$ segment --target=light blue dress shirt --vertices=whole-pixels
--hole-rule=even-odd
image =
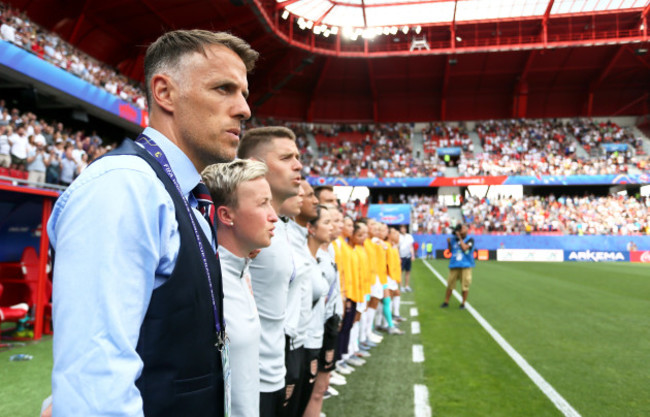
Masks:
[[[101,159],[90,165],[71,185],[55,204],[47,229],[55,254],[53,297],[54,340],[53,345],[54,364],[52,376],[54,416],[143,416],[142,399],[135,383],[141,373],[143,364],[136,350],[140,329],[154,289],[163,284],[172,272],[179,252],[180,240],[174,205],[169,194],[150,166],[141,158],[134,156],[109,156]],[[191,207],[196,208],[197,203],[190,192],[200,180],[200,175],[188,157],[174,144],[154,129],[148,128],[143,132],[156,142],[165,154]],[[195,208],[196,218],[206,236],[211,236],[208,223]]]

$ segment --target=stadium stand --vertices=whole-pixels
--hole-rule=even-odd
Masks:
[[[61,123],[56,121],[46,121],[32,112],[22,112],[16,108],[9,109],[4,100],[0,99],[0,113],[4,115],[0,121],[0,155],[8,149],[13,154],[18,153],[17,147],[23,146],[22,152],[28,155],[33,155],[36,151],[37,144],[44,146],[46,166],[46,182],[52,184],[66,184],[70,182],[90,163],[112,149],[112,145],[105,144],[95,131],[88,134],[84,131],[67,128]],[[13,164],[0,167],[0,175],[22,179],[28,179],[29,164],[20,166]],[[67,180],[62,182],[61,177],[64,169],[70,171],[72,177],[66,176]]]
[[[122,75],[104,63],[100,62],[70,45],[57,35],[44,29],[30,20],[27,16],[0,1],[0,35],[3,40],[10,42],[63,69],[94,85],[102,88],[125,101],[133,104],[142,109],[146,109],[146,100],[142,89],[133,81]]]
[[[472,233],[500,232],[509,233],[554,232],[559,234],[578,235],[621,235],[650,234],[650,199],[624,196],[608,196],[604,197],[588,196],[564,196],[556,197],[550,194],[549,198],[530,196],[519,199],[505,197],[494,200],[483,198],[469,197],[462,207],[465,222],[472,226]]]

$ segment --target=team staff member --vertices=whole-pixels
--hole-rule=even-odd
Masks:
[[[400,233],[394,228],[389,228],[388,240],[390,244],[388,259],[389,276],[396,282],[395,288],[391,291],[393,314],[393,320],[397,322],[405,321],[406,319],[399,314],[401,301],[401,293],[399,288],[401,283],[402,270],[401,269],[401,261],[398,246],[399,248]]]
[[[402,287],[403,291],[408,292],[412,291],[410,287],[410,274],[412,261],[415,260],[414,240],[411,234],[407,232],[407,225],[401,225],[399,235],[399,253],[401,260],[401,267],[403,274],[404,285]]]
[[[232,415],[240,417],[259,417],[259,359],[260,323],[252,292],[248,267],[250,253],[270,245],[275,223],[278,219],[271,205],[272,194],[265,176],[267,169],[262,162],[247,160],[238,160],[231,163],[210,165],[202,173],[203,180],[210,191],[216,210],[216,217],[218,221],[218,250],[223,276],[225,318],[230,344],[230,364],[232,371],[231,387],[232,397]]]
[[[47,227],[56,256],[54,267],[53,318],[56,329],[53,346],[53,416],[179,416],[220,416],[224,414],[224,383],[219,348],[224,344],[221,277],[212,229],[207,219],[197,210],[198,202],[191,191],[200,183],[200,172],[209,164],[234,160],[239,139],[240,123],[250,117],[247,76],[258,56],[244,41],[229,34],[195,30],[167,32],[148,48],[144,60],[145,84],[150,115],[150,127],[143,131],[142,147],[128,140],[116,151],[89,166],[57,201]],[[149,152],[167,160],[168,171]]]
[[[461,279],[462,293],[462,302],[459,308],[464,309],[472,279],[472,269],[475,265],[474,256],[475,247],[474,246],[474,239],[468,236],[468,228],[465,224],[460,224],[455,227],[453,236],[447,239],[448,245],[451,255],[449,266],[449,271],[448,283],[444,301],[441,307],[445,308],[449,306],[450,297],[457,281]]]
[[[288,248],[288,235],[285,221],[277,222],[275,233],[270,246],[262,250],[250,263],[251,282],[261,324],[260,345],[260,417],[274,417],[283,415],[285,395],[285,345],[284,322],[289,283],[295,272],[292,253]],[[240,159],[252,159],[265,162],[268,168],[266,178],[269,183],[273,198],[271,204],[278,215],[287,216],[280,208],[286,200],[298,195],[300,187],[300,171],[302,167],[299,161],[300,155],[295,142],[295,134],[289,129],[282,127],[263,127],[248,130],[242,138],[237,154]]]
[[[307,223],[308,235],[308,250],[317,268],[311,276],[312,284],[311,302],[312,310],[311,320],[308,327],[305,345],[305,351],[308,366],[307,371],[308,378],[305,378],[302,389],[300,415],[305,415],[308,404],[312,405],[311,415],[320,415],[320,407],[317,411],[310,402],[316,381],[319,376],[321,381],[318,388],[321,400],[320,404],[322,408],[322,399],[327,386],[323,384],[325,374],[319,373],[319,359],[323,349],[327,297],[335,296],[334,289],[338,284],[332,262],[326,249],[332,238],[333,228],[333,211],[322,205],[317,205],[317,216]],[[330,351],[330,370],[333,363],[333,350],[331,344],[327,347]],[[338,329],[338,320],[334,323],[334,330]]]
[[[339,207],[330,203],[326,205],[332,218],[332,230],[328,242],[320,247],[317,252],[318,264],[327,281],[328,289],[325,301],[323,339],[318,361],[318,373],[313,388],[311,397],[303,417],[320,417],[325,393],[328,389],[332,375],[336,384],[344,385],[348,382],[343,376],[333,372],[339,333],[343,311],[343,296],[341,290],[344,284],[341,280],[335,259],[340,257],[341,248],[338,244],[338,238],[341,234],[343,227],[343,214]],[[322,204],[321,198],[327,198],[327,194],[324,195],[317,187],[314,191]]]
[[[288,416],[300,416],[306,406],[306,402],[303,397],[304,390],[309,380],[315,376],[316,367],[312,377],[311,370],[311,362],[317,363],[316,358],[308,356],[305,344],[308,338],[308,330],[312,315],[312,309],[313,277],[321,275],[317,265],[309,251],[307,243],[308,232],[307,223],[317,217],[317,211],[318,201],[310,184],[306,180],[301,180],[301,187],[304,193],[303,201],[298,214],[288,224],[289,238],[296,265],[296,277],[290,284],[287,305],[287,317],[285,321],[285,332],[288,344],[286,351],[286,360],[287,376],[286,381],[287,391],[286,412]]]

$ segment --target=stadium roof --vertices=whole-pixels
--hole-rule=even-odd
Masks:
[[[137,80],[143,80],[143,58],[146,46],[167,29],[200,28],[230,31],[248,41],[262,56],[249,80],[253,114],[285,120],[303,120],[319,122],[472,120],[493,118],[640,115],[650,113],[650,64],[648,18],[650,3],[626,0],[582,1],[554,0],[551,5],[560,14],[528,17],[505,17],[477,22],[440,23],[422,27],[421,36],[425,36],[431,50],[408,50],[414,36],[412,32],[353,41],[339,35],[326,37],[299,28],[295,15],[283,20],[283,7],[275,0],[67,0],[6,0],[12,5],[26,12],[31,19],[58,34],[65,40]],[[578,4],[595,8],[629,7],[633,8],[561,14],[577,10]],[[552,1],[532,1],[548,6]],[[474,3],[479,0],[464,0],[457,3]],[[504,0],[489,0],[494,5]],[[349,3],[361,0],[340,0]]]
[[[314,22],[314,26],[324,25],[329,26],[360,28],[395,27],[406,30],[404,26],[426,25],[455,22],[484,21],[488,20],[539,17],[543,17],[550,5],[550,16],[642,8],[647,5],[647,0],[480,0],[344,0],[340,1],[330,0],[276,0],[279,6],[288,12],[307,21]]]

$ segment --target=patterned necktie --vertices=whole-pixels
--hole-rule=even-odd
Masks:
[[[198,205],[198,209],[204,217],[208,222],[212,231],[213,236],[216,246],[217,242],[217,234],[215,218],[215,210],[212,198],[207,187],[203,182],[199,182],[195,188],[192,191],[193,196],[197,199]]]

